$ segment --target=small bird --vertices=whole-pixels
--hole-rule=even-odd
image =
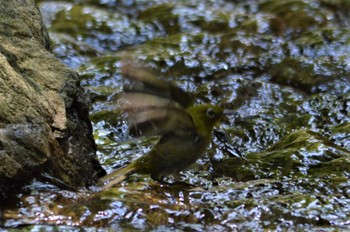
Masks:
[[[197,160],[206,150],[211,140],[211,136],[213,129],[223,117],[225,113],[223,108],[218,106],[207,104],[197,106],[193,105],[194,100],[192,95],[171,84],[157,78],[151,73],[135,66],[131,64],[127,64],[122,67],[122,74],[127,78],[133,82],[132,86],[125,89],[118,101],[119,106],[126,114],[129,126],[129,133],[133,136],[160,136],[158,143],[146,154],[126,166],[119,169],[104,177],[100,180],[104,190],[110,188],[134,173],[145,174],[150,174],[152,179],[160,181],[166,176],[173,174],[176,175],[183,170],[187,168]]]

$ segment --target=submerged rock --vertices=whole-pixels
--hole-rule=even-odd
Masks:
[[[228,176],[233,178],[237,181],[245,181],[264,178],[271,178],[276,179],[290,177],[312,177],[325,176],[337,173],[340,174],[350,169],[349,163],[350,155],[349,151],[335,144],[318,134],[309,130],[299,130],[284,137],[264,152],[248,154],[244,160],[236,157],[219,162],[214,164],[214,173],[218,176]]]

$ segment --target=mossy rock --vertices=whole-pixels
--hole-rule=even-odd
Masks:
[[[252,153],[247,155],[245,159],[235,158],[220,161],[214,165],[214,174],[229,176],[238,181],[245,181],[253,179],[266,178],[276,178],[297,176],[300,177],[310,177],[313,175],[320,175],[321,169],[324,176],[348,170],[350,166],[347,162],[341,162],[341,160],[347,161],[350,157],[350,152],[323,137],[316,133],[309,130],[299,130],[284,137],[265,151],[260,153]],[[343,164],[340,167],[335,169],[332,167],[339,162]]]

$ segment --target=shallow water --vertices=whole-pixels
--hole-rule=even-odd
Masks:
[[[4,228],[22,227],[34,231],[58,230],[67,231],[82,228],[86,230],[150,230],[159,231],[171,229],[180,231],[283,230],[291,231],[349,229],[350,174],[350,93],[349,66],[350,60],[349,5],[347,1],[310,0],[306,1],[273,0],[251,1],[97,1],[41,1],[39,5],[52,40],[54,53],[65,63],[80,72],[82,85],[87,89],[92,100],[90,115],[93,123],[99,158],[107,172],[123,166],[148,151],[156,140],[148,138],[136,139],[128,135],[126,121],[114,101],[126,83],[119,70],[123,54],[131,55],[146,67],[155,69],[167,80],[197,96],[196,104],[205,103],[220,104],[238,112],[225,120],[217,127],[211,144],[205,155],[181,176],[182,184],[161,184],[144,175],[134,175],[119,186],[103,192],[96,186],[76,192],[62,190],[54,186],[36,181],[26,187],[26,191],[17,196],[17,203],[5,209],[1,215]]]

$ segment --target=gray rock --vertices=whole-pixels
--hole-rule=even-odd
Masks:
[[[73,188],[92,184],[104,172],[95,157],[96,147],[92,135],[92,128],[88,116],[88,100],[80,86],[78,74],[67,67],[54,57],[50,51],[49,36],[43,25],[40,13],[34,0],[14,0],[10,1],[2,1],[0,7],[0,122],[0,195],[5,195],[10,189],[19,187],[33,178],[40,178],[45,177],[51,182]]]

